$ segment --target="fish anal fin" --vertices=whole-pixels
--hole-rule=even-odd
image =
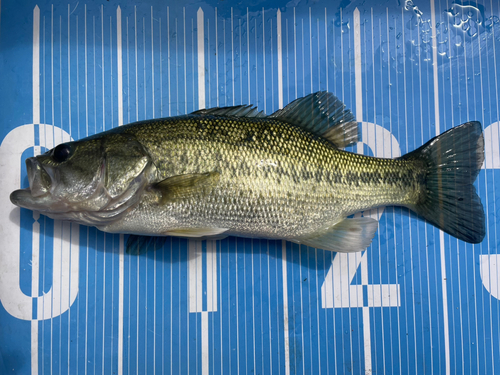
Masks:
[[[378,228],[378,221],[372,218],[366,217],[345,219],[331,227],[320,233],[295,239],[294,242],[304,244],[308,246],[336,252],[344,252],[348,253],[361,251],[366,249],[370,245],[375,234]]]

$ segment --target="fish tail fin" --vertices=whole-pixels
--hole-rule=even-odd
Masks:
[[[424,161],[426,168],[426,184],[416,204],[409,207],[429,222],[445,232],[461,240],[471,243],[480,243],[485,235],[485,218],[483,206],[473,184],[482,166],[484,159],[484,139],[480,122],[468,122],[449,130],[434,138],[418,149],[402,157],[402,159]]]

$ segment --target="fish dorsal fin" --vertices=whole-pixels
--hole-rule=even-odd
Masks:
[[[207,109],[201,109],[191,113],[194,115],[204,115],[221,116],[238,117],[257,118],[261,118],[266,117],[263,111],[258,111],[258,109],[251,105],[238,105],[240,106],[223,107],[219,107]]]
[[[339,99],[329,92],[317,92],[295,100],[282,109],[277,111],[269,116],[269,118],[275,118],[293,124],[327,139],[339,148],[344,148],[358,141],[358,125],[354,116]]]

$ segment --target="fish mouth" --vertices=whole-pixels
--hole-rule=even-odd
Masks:
[[[43,196],[35,197],[32,194],[31,190],[28,188],[26,189],[22,189],[16,190],[11,193],[10,198],[11,202],[15,205],[32,210],[41,211],[45,211],[49,209],[55,202],[49,193]]]
[[[11,202],[16,205],[28,209],[42,211],[51,210],[56,202],[50,192],[55,177],[53,168],[44,168],[36,157],[31,157],[26,160],[26,164],[29,184],[29,188],[17,190],[11,193],[10,198]]]
[[[49,193],[52,184],[53,176],[53,170],[49,169],[50,170],[45,169],[41,164],[35,157],[31,157],[26,160],[26,164],[29,183],[31,194],[34,197],[40,197],[44,195]]]

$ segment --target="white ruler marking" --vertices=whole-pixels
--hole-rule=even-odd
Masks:
[[[197,13],[197,34],[198,56],[198,105],[199,109],[204,109],[206,105],[205,100],[205,67],[204,44],[204,15],[203,11],[200,7]]]
[[[278,79],[278,91],[279,109],[283,109],[283,74],[282,70],[283,66],[282,57],[282,35],[281,16],[281,12],[278,8],[277,15],[277,47]]]
[[[358,8],[356,8],[353,13],[354,33],[355,70],[355,82],[356,104],[356,115],[357,121],[362,122],[363,120],[362,80],[361,69],[362,65],[361,56],[361,46],[360,15]],[[364,361],[365,373],[368,374],[372,371],[371,344],[371,329],[370,322],[369,307],[362,307],[363,330],[364,352]],[[368,285],[368,276],[367,257],[364,255],[361,265],[362,285]],[[358,142],[357,153],[363,153],[363,142]]]
[[[441,268],[443,315],[444,334],[445,356],[445,364],[446,374],[450,375],[450,352],[449,333],[448,310],[447,292],[446,273],[445,245],[444,242],[444,233],[441,229],[439,234],[440,242],[440,260]],[[436,26],[435,5],[434,0],[430,0],[431,10],[431,25],[432,39],[433,67],[434,95],[435,119],[436,135],[440,134],[439,99],[438,66]]]
[[[285,375],[290,375],[290,359],[289,336],[289,325],[288,302],[287,272],[286,246],[286,241],[282,240],[282,269],[283,291],[283,307],[284,329],[284,336],[285,358]]]
[[[36,5],[33,12],[33,75],[32,79],[33,83],[33,124],[40,124],[40,9]],[[40,215],[34,212],[33,236],[32,259],[32,287],[31,291],[32,297],[38,297],[39,291],[39,234],[40,227],[37,221]],[[31,371],[33,375],[38,375],[38,317],[37,315],[37,319],[32,319],[31,324]]]
[[[124,235],[120,233],[119,238],[119,281],[118,322],[118,375],[123,375],[123,342],[124,338],[123,336],[124,314]],[[122,30],[121,9],[118,5],[117,10],[117,64],[118,86],[118,124],[119,126],[123,125],[123,97],[122,93],[123,89],[122,54]]]

